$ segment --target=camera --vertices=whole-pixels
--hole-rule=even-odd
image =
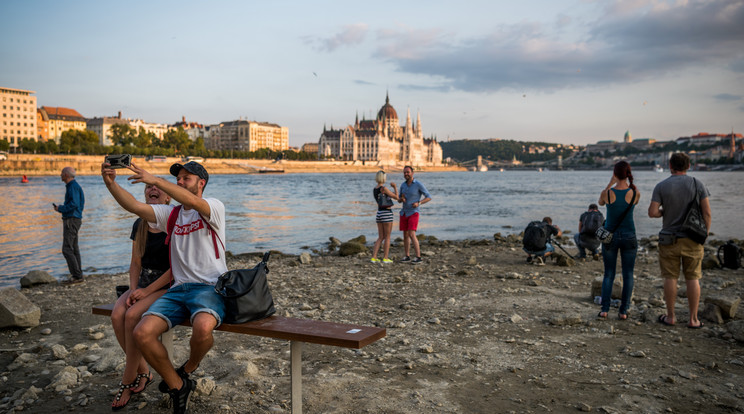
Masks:
[[[131,155],[127,154],[121,154],[117,155],[112,155],[106,156],[106,162],[111,165],[109,167],[115,169],[120,168],[125,168],[131,166]]]

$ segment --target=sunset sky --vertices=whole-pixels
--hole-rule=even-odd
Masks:
[[[420,111],[424,134],[443,140],[499,138],[583,145],[606,139],[621,140],[627,129],[636,138],[667,140],[702,132],[721,133],[744,132],[744,0],[630,1],[385,1],[363,2],[333,1],[38,1],[4,0],[0,2],[0,86],[37,91],[38,105],[70,107],[87,117],[117,115],[160,123],[174,123],[182,119],[207,124],[240,119],[270,122],[289,127],[291,146],[317,141],[324,126],[343,127],[359,119],[374,117],[388,94],[403,123],[409,108],[414,121]]]

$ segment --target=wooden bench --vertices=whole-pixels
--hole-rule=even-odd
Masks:
[[[386,336],[386,329],[382,328],[307,319],[285,317],[274,315],[264,319],[241,324],[223,324],[215,330],[221,331],[252,335],[286,340],[290,341],[291,414],[298,414],[302,412],[302,391],[301,364],[303,343],[309,343],[359,349],[376,341]],[[161,339],[168,352],[169,356],[173,359],[173,328],[163,335]],[[92,313],[98,315],[111,316],[114,303],[92,307]],[[187,321],[180,325],[191,326]]]

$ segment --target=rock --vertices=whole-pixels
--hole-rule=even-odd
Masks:
[[[577,314],[562,314],[553,316],[550,320],[550,324],[556,326],[561,326],[572,325],[576,324],[581,323],[581,316]]]
[[[446,305],[451,306],[455,305],[456,304],[456,300],[453,298],[449,298],[445,303]]]
[[[44,328],[40,330],[40,334],[43,335],[50,335],[52,332],[53,331],[49,328]]]
[[[73,367],[69,366],[65,366],[52,380],[52,381],[45,389],[52,389],[58,392],[64,391],[77,385],[78,381],[78,370]]]
[[[305,252],[304,252],[300,254],[300,258],[299,259],[301,264],[307,264],[311,262],[311,256],[309,253]]]
[[[524,320],[521,316],[517,314],[513,314],[510,318],[510,321],[513,323],[519,323],[523,321]]]
[[[344,242],[339,247],[339,252],[340,256],[348,256],[353,255],[367,251],[367,247],[363,244],[352,242]]]
[[[477,260],[475,256],[470,256],[468,260],[468,265],[475,265],[477,264]]]
[[[341,245],[342,244],[340,240],[334,237],[329,237],[329,245],[333,247],[337,247]]]
[[[421,353],[430,354],[434,353],[433,347],[430,345],[423,345],[419,350]]]
[[[591,292],[591,298],[602,295],[602,287],[603,277],[601,276],[596,278],[592,281]],[[611,297],[613,299],[621,299],[622,295],[622,282],[621,284],[622,277],[616,277],[613,286]]]
[[[718,260],[714,255],[710,254],[706,254],[702,261],[701,268],[702,266],[702,270],[718,269],[720,268],[720,264]]]
[[[366,236],[362,235],[361,235],[357,237],[349,240],[346,242],[351,243],[356,243],[364,245],[366,244]]]
[[[257,366],[253,362],[249,361],[244,361],[241,365],[240,376],[248,378],[256,378],[259,374],[259,370]]]
[[[63,345],[59,344],[55,344],[51,346],[52,353],[55,359],[59,360],[63,360],[69,353],[65,347]]]
[[[737,341],[744,342],[744,320],[736,320],[738,321],[733,321],[726,324],[725,326],[732,335]]]
[[[215,381],[211,378],[199,378],[196,382],[197,387],[196,388],[197,393],[204,395],[209,395],[213,392],[216,387]]]
[[[105,336],[106,335],[102,332],[92,332],[90,333],[89,334],[89,338],[93,340],[99,340],[104,338]]]
[[[32,270],[19,280],[22,288],[29,288],[35,285],[54,283],[57,283],[57,280],[47,272],[38,270]]]
[[[304,311],[308,311],[313,310],[313,307],[306,303],[304,303],[300,305],[299,310]]]
[[[735,317],[738,307],[742,299],[733,297],[720,295],[713,295],[705,298],[704,303],[708,304],[709,303],[713,304],[719,307],[722,313],[722,316],[727,319],[730,319]]]
[[[580,403],[577,408],[581,411],[584,412],[590,412],[592,411],[592,407],[589,405],[585,403]]]
[[[703,319],[707,320],[719,325],[724,323],[724,321],[721,310],[718,306],[712,303],[706,303],[704,308],[699,315]]]
[[[431,324],[440,325],[441,323],[440,319],[436,317],[433,317],[426,321]]]
[[[645,358],[646,356],[646,354],[642,351],[633,351],[628,354],[629,356],[637,358]]]
[[[38,326],[40,322],[41,312],[40,308],[27,299],[23,294],[14,288],[11,287],[0,290],[0,328],[11,327],[33,327]]]
[[[575,264],[575,260],[567,256],[561,255],[556,255],[556,261],[557,265],[563,267],[567,267],[574,266]]]

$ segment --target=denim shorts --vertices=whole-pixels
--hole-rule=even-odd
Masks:
[[[168,330],[188,319],[191,323],[198,312],[205,312],[214,316],[217,321],[217,327],[221,324],[225,314],[225,306],[223,298],[214,290],[214,286],[205,284],[195,283],[184,283],[171,288],[151,305],[147,312],[142,316],[152,315],[160,317],[168,323]]]
[[[525,248],[522,250],[529,254],[537,256],[543,256],[547,253],[551,253],[555,251],[554,247],[550,243],[546,243],[546,246],[544,250],[538,251],[530,251]]]

